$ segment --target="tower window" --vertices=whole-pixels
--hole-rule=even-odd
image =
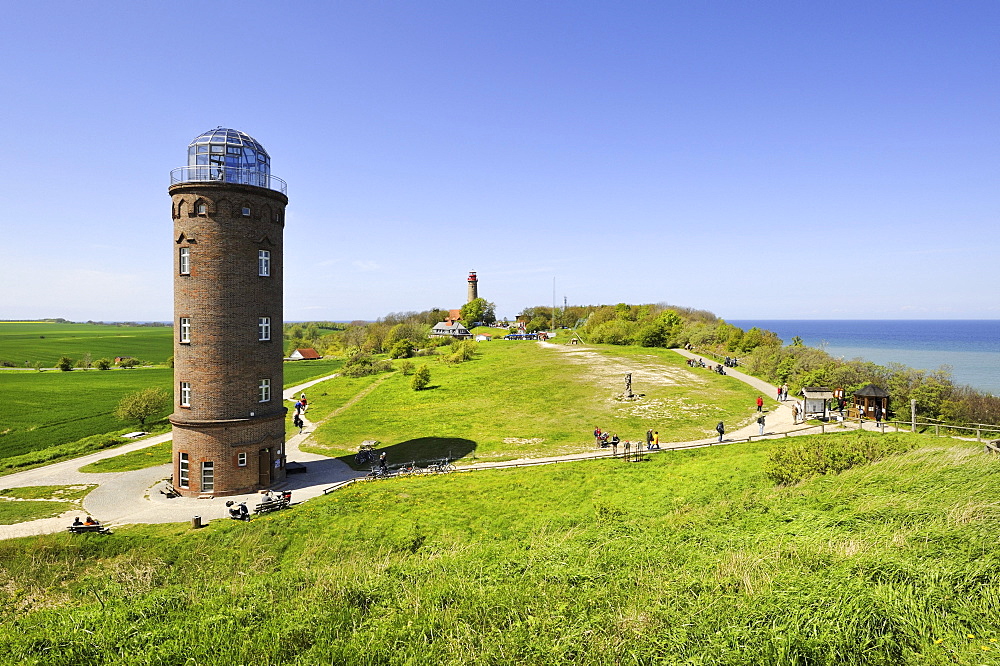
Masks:
[[[259,271],[258,276],[270,276],[270,269],[271,265],[270,258],[270,251],[264,250],[259,250],[258,265]]]
[[[208,211],[207,210],[207,203],[197,203],[196,210],[197,214],[202,215],[206,215]]]
[[[201,492],[207,492],[214,491],[214,461],[206,461],[202,463],[202,469]]]
[[[180,382],[180,406],[185,407],[191,407],[191,386],[189,382]]]
[[[190,343],[191,323],[191,318],[180,318],[179,323],[179,341],[182,343]]]
[[[190,274],[190,248],[186,247],[179,248],[179,273],[182,275],[186,275]]]
[[[243,452],[237,453],[237,465],[240,467],[245,467],[247,464],[247,453]]]
[[[270,379],[261,379],[259,386],[259,402],[269,402],[271,398],[271,386]]]
[[[259,317],[258,324],[259,341],[269,341],[271,338],[271,325],[269,317]]]
[[[242,207],[242,216],[246,217],[250,217],[251,215],[251,208],[247,206],[243,206],[245,207]]]
[[[189,461],[188,454],[183,452],[179,454],[178,479],[178,485],[182,488],[189,488]]]

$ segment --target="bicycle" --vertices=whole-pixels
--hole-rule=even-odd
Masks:
[[[451,463],[450,459],[446,458],[432,463],[426,468],[429,473],[446,473],[456,471],[457,467]]]
[[[419,475],[425,473],[425,469],[416,466],[415,460],[403,466],[396,471],[397,474],[401,476],[412,475]]]

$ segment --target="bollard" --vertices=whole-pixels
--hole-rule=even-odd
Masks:
[[[201,519],[201,515],[194,515],[191,520],[191,529],[198,529],[202,527]]]

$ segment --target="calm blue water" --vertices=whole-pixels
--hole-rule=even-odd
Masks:
[[[1000,395],[1000,320],[734,320],[729,322],[746,330],[753,326],[774,331],[787,345],[796,334],[809,346],[823,348],[833,356],[847,359],[862,358],[882,365],[894,362],[919,369],[934,370],[943,365],[951,366],[952,376],[955,382]]]

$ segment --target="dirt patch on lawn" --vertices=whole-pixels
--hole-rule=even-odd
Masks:
[[[572,363],[586,366],[585,379],[612,396],[618,395],[624,391],[624,381],[626,373],[632,373],[632,390],[636,393],[644,393],[653,387],[700,384],[707,384],[703,379],[683,369],[664,365],[656,355],[637,356],[626,359],[609,356],[589,349],[572,346],[541,342],[542,346],[562,354],[565,359]]]

